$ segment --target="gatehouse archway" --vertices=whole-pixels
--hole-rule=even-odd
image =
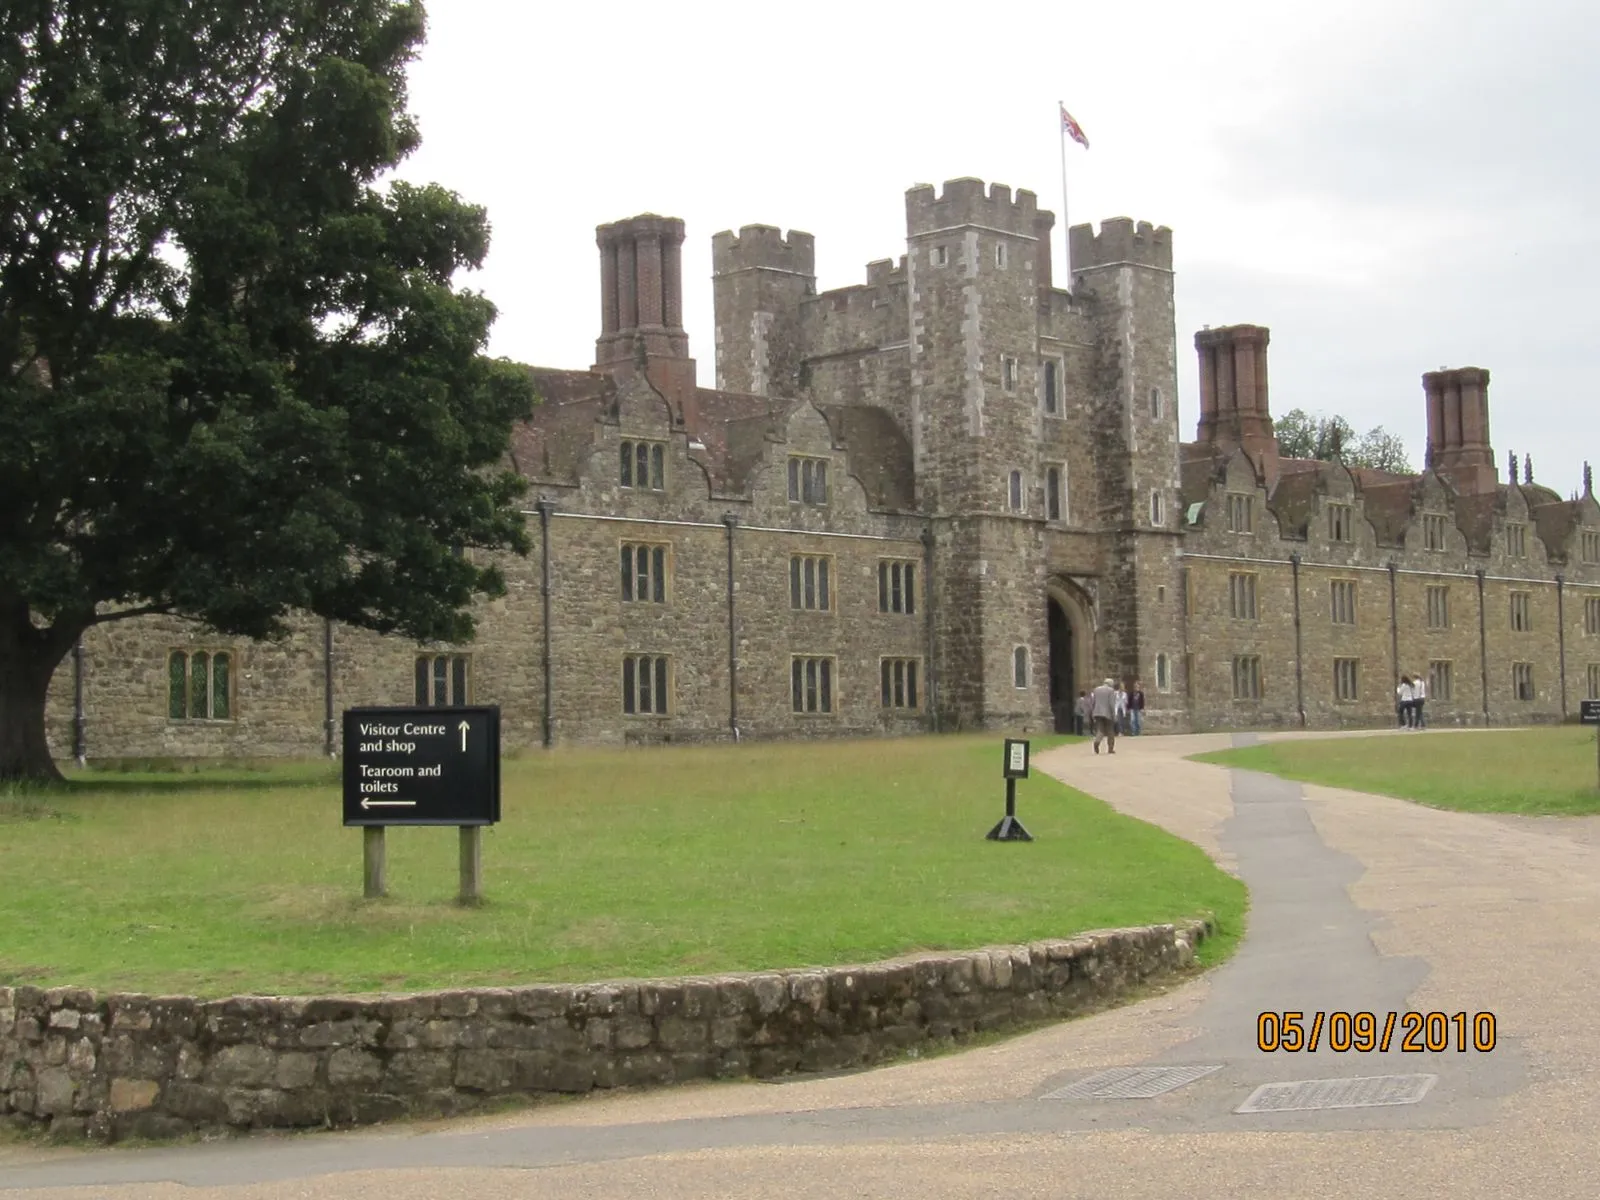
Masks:
[[[1087,603],[1077,593],[1078,589],[1051,583],[1046,596],[1049,661],[1049,691],[1053,727],[1056,732],[1074,733],[1075,706],[1079,692],[1088,689],[1093,682],[1093,626]]]

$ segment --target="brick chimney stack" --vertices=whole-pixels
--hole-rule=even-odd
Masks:
[[[680,219],[645,214],[596,228],[601,264],[602,332],[596,343],[596,367],[621,377],[642,368],[649,382],[668,400],[680,424],[693,408],[696,384],[695,362],[689,357],[687,335],[682,326],[682,248],[685,226]]]
[[[1224,448],[1241,447],[1256,465],[1269,488],[1275,483],[1278,472],[1279,451],[1270,414],[1268,387],[1267,350],[1271,332],[1263,326],[1239,325],[1199,331],[1195,336],[1200,368],[1201,413],[1198,430],[1198,440]]]
[[[1447,477],[1461,494],[1479,494],[1494,490],[1498,482],[1490,443],[1487,394],[1489,371],[1479,368],[1468,367],[1427,373],[1422,377],[1426,397],[1428,450],[1435,470]]]

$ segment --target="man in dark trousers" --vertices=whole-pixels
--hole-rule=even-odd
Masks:
[[[1108,678],[1092,692],[1090,699],[1093,730],[1094,753],[1099,754],[1101,741],[1105,740],[1108,745],[1108,753],[1114,754],[1116,737],[1117,693],[1112,680]]]
[[[1142,719],[1146,702],[1141,681],[1135,680],[1128,694],[1128,707],[1129,733],[1133,736],[1139,736],[1142,732]]]

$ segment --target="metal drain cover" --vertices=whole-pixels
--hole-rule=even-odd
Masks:
[[[1261,1085],[1234,1112],[1247,1113],[1400,1105],[1418,1103],[1439,1078],[1431,1074],[1418,1074],[1338,1079],[1307,1080]]]
[[[1041,1098],[1073,1100],[1150,1098],[1167,1093],[1220,1069],[1220,1065],[1193,1065],[1169,1067],[1124,1067],[1105,1070],[1046,1094]]]

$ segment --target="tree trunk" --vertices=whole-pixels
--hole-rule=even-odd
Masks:
[[[51,678],[75,637],[64,639],[61,631],[36,628],[23,609],[18,620],[18,613],[0,614],[0,782],[59,782],[63,779],[53,760],[46,738],[45,712],[46,698]]]

